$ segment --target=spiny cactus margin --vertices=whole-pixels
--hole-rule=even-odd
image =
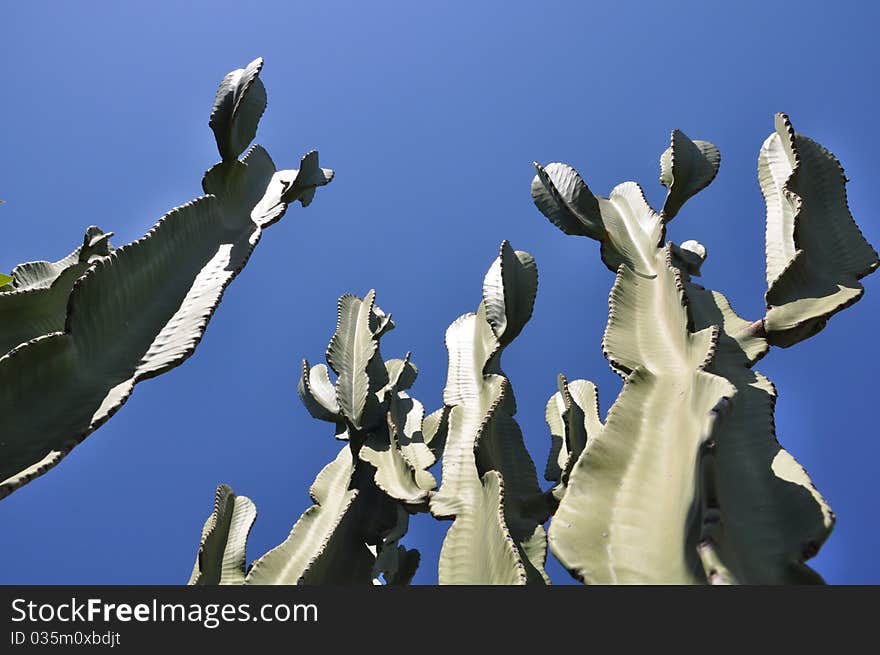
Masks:
[[[242,534],[246,540],[247,530],[234,531],[213,528],[232,523],[227,516],[236,506],[218,502],[206,525],[190,584],[409,584],[419,564],[419,553],[399,545],[408,527],[409,513],[427,511],[428,498],[437,483],[427,469],[435,463],[443,426],[443,412],[425,418],[423,406],[405,392],[416,380],[417,370],[407,357],[382,361],[379,339],[394,327],[394,321],[375,304],[375,292],[371,290],[363,299],[348,293],[339,298],[336,330],[326,351],[327,362],[338,376],[334,385],[324,364],[311,366],[304,360],[298,390],[305,407],[315,418],[335,424],[336,438],[347,441],[335,459],[321,471],[309,492],[314,503],[295,524],[286,540],[252,563],[245,574]],[[212,572],[227,570],[228,550],[234,550],[242,568],[223,578]],[[220,484],[216,497],[226,498],[232,491]],[[216,546],[227,538],[227,546]]]
[[[549,515],[549,503],[538,485],[536,472],[515,419],[516,405],[510,383],[499,366],[502,349],[520,332],[531,316],[537,289],[537,269],[533,257],[524,251],[514,251],[505,240],[483,283],[483,298],[476,312],[460,316],[447,330],[446,343],[449,353],[449,370],[443,399],[448,411],[442,467],[442,485],[430,499],[430,512],[440,519],[454,519],[442,546],[439,565],[439,584],[518,584],[550,582],[544,569],[546,554],[546,536],[542,525]]]
[[[553,396],[546,412],[554,443],[547,477],[562,482],[569,450],[582,449],[565,485],[553,489],[560,502],[549,531],[550,548],[575,577],[586,582],[821,583],[821,577],[803,562],[816,554],[833,527],[834,515],[799,463],[777,443],[773,419],[776,392],[771,382],[750,368],[774,345],[789,346],[821,330],[830,316],[856,301],[864,291],[857,281],[878,267],[877,255],[860,234],[846,206],[843,172],[833,154],[794,131],[786,115],[776,116],[776,132],[763,144],[758,174],[767,204],[768,312],[763,321],[749,322],[736,315],[723,295],[691,282],[706,257],[705,247],[693,241],[663,246],[666,225],[686,199],[710,183],[721,159],[714,145],[673,132],[671,147],[661,156],[661,182],[669,189],[662,213],[653,212],[634,182],[617,186],[609,199],[594,197],[575,170],[564,164],[538,165],[531,192],[536,205],[562,232],[599,239],[604,263],[617,272],[603,348],[611,366],[626,382],[602,429],[581,428],[575,407],[583,414],[588,403]]]
[[[216,97],[210,121],[223,161],[209,170],[202,181],[205,195],[167,212],[145,236],[116,250],[111,247],[106,234],[90,226],[82,246],[60,262],[31,262],[13,270],[14,286],[0,289],[0,497],[4,497],[52,467],[123,405],[138,382],[175,368],[193,353],[228,284],[243,269],[265,228],[282,217],[289,203],[299,200],[304,207],[312,200],[316,187],[330,183],[334,172],[319,167],[316,151],[304,155],[299,169],[277,171],[266,150],[255,144],[241,161],[236,158],[253,139],[267,100],[259,76],[263,59],[257,59],[245,69],[235,70],[224,79]]]

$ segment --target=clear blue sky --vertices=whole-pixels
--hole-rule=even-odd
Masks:
[[[504,356],[528,447],[542,472],[550,443],[543,412],[558,371],[597,382],[604,412],[621,387],[600,353],[612,276],[601,264],[596,243],[562,235],[535,209],[528,194],[533,162],[565,161],[579,169],[597,194],[627,179],[640,182],[656,207],[663,203],[657,161],[674,127],[720,146],[722,171],[711,187],[690,201],[670,228],[670,239],[698,239],[709,249],[702,282],[727,293],[739,313],[756,320],[764,313],[763,203],[756,178],[757,152],[778,111],[788,111],[796,128],[833,150],[846,168],[851,209],[870,243],[880,246],[880,136],[873,125],[878,103],[876,30],[880,9],[867,2],[269,2],[5,2],[0,35],[2,86],[0,145],[0,270],[8,272],[19,261],[60,258],[77,244],[89,223],[116,232],[116,245],[138,238],[166,211],[200,194],[201,175],[218,158],[207,120],[217,84],[225,73],[263,55],[269,103],[257,137],[281,167],[294,167],[300,155],[313,147],[338,175],[308,209],[292,208],[282,222],[270,228],[244,273],[231,285],[195,356],[175,371],[139,386],[125,407],[54,470],[0,502],[0,583],[182,584],[188,577],[216,484],[223,481],[254,500],[260,512],[248,546],[251,559],[281,541],[309,502],[307,486],[338,449],[329,425],[311,420],[295,394],[300,358],[321,361],[334,326],[337,296],[377,288],[379,305],[393,313],[399,327],[382,341],[386,358],[412,351],[421,373],[412,393],[431,410],[439,407],[446,370],[445,329],[458,315],[476,308],[483,276],[503,238],[537,257],[541,281],[534,318]],[[780,393],[776,422],[780,441],[805,466],[838,515],[837,527],[813,565],[832,583],[880,583],[877,473],[880,454],[876,416],[880,281],[877,275],[859,304],[834,318],[822,334],[789,350],[774,350],[756,367],[775,381]],[[424,554],[417,582],[436,582],[436,559],[447,524],[422,516],[413,521],[406,543]],[[552,563],[554,582],[567,582],[567,573]]]

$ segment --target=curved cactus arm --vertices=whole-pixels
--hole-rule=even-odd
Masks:
[[[262,58],[256,58],[245,69],[236,69],[225,76],[218,89],[209,121],[209,125],[213,131],[223,161],[233,161],[240,156],[255,137],[258,123],[266,107],[267,101],[266,91],[259,77],[263,64]]]
[[[555,162],[543,167],[536,162],[532,162],[537,172],[531,186],[531,192],[534,202],[550,221],[566,234],[571,235],[586,236],[600,241],[605,237],[606,231],[598,200],[592,193],[578,172],[566,164]]]
[[[446,341],[450,361],[443,401],[448,409],[443,450],[441,488],[430,498],[430,510],[436,517],[454,519],[441,550],[440,584],[493,584],[546,582],[543,566],[546,550],[546,538],[542,526],[549,509],[537,482],[536,472],[513,416],[516,405],[507,379],[500,370],[501,337],[518,333],[530,316],[538,275],[530,256],[512,250],[505,241],[484,282],[484,298],[475,314],[461,315],[447,330]],[[441,434],[441,415],[431,421]]]
[[[877,254],[864,238],[851,215],[847,204],[843,169],[833,154],[814,141],[796,132],[786,114],[776,114],[774,133],[763,144],[759,158],[759,179],[767,207],[766,240],[767,282],[765,330],[771,344],[786,347],[805,339],[822,329],[831,316],[857,301],[864,292],[859,280],[880,266]]]
[[[0,356],[7,353],[13,348],[42,335],[63,330],[67,313],[68,298],[76,280],[81,277],[95,260],[110,253],[112,249],[108,240],[112,233],[103,233],[99,228],[92,226],[85,233],[82,246],[77,248],[65,258],[56,262],[38,261],[17,265],[9,279],[15,283],[3,288],[4,293],[0,293]]]
[[[720,153],[715,145],[707,141],[689,139],[681,130],[673,130],[670,145],[660,157],[660,181],[667,189],[667,196],[661,213],[665,220],[670,220],[678,213],[685,201],[709,185],[716,176],[720,165]]]
[[[245,579],[246,545],[248,535],[257,516],[257,509],[251,500],[243,496],[236,496],[229,486],[222,484],[216,490],[214,508],[204,526],[196,561],[188,585],[242,585]]]
[[[671,266],[671,248],[655,251],[654,278],[642,277],[622,265],[609,300],[609,319],[603,343],[608,360],[617,371],[625,374],[624,388],[609,412],[603,429],[587,442],[568,479],[568,486],[549,527],[550,549],[576,578],[591,583],[654,583],[677,584],[698,583],[704,580],[697,554],[695,529],[698,517],[699,490],[697,465],[701,446],[717,428],[713,415],[737,392],[729,382],[704,370],[713,357],[716,328],[690,333],[682,283],[678,271]]]
[[[484,280],[483,293],[487,319],[502,346],[508,345],[521,331],[532,315],[537,291],[538,278],[536,265],[533,256],[523,251],[515,251],[505,239],[502,243],[499,257],[495,261]]]
[[[599,416],[598,395],[595,385],[587,380],[568,381],[561,373],[558,377],[559,390],[549,400],[546,407],[545,416],[551,431],[552,446],[545,473],[545,479],[558,483],[550,490],[553,497],[557,502],[564,496],[571,470],[585,447],[589,439],[598,436],[604,427]]]
[[[715,357],[707,370],[727,378],[738,391],[729,413],[718,427],[713,457],[715,495],[724,529],[714,540],[712,555],[715,569],[722,563],[732,578],[746,584],[784,584],[821,582],[821,578],[803,562],[814,555],[830,534],[835,516],[804,470],[777,441],[774,420],[776,390],[768,378],[750,369],[767,351],[769,346],[758,326],[738,317],[723,294],[687,282],[686,290],[689,301],[689,311],[696,330],[713,324],[721,327]]]
[[[616,271],[623,262],[641,275],[653,275],[653,254],[663,241],[665,233],[665,219],[650,207],[640,186],[633,182],[626,182],[614,187],[608,198],[592,196],[598,212],[601,230],[585,229],[578,231],[573,229],[573,220],[564,223],[559,216],[574,215],[570,210],[576,199],[582,206],[589,189],[569,182],[572,176],[580,178],[568,165],[556,163],[543,167],[535,163],[537,174],[532,183],[532,197],[537,207],[556,225],[566,233],[592,237],[600,241],[602,260],[610,270]]]
[[[321,364],[311,367],[305,358],[302,363],[302,371],[298,386],[298,394],[306,408],[313,417],[317,419],[335,423],[339,423],[344,420],[336,397],[336,389],[330,380],[327,365]]]
[[[167,213],[143,238],[99,257],[89,257],[87,270],[76,280],[67,302],[63,331],[48,332],[20,345],[0,359],[0,498],[57,464],[74,447],[122,406],[138,382],[165,372],[185,361],[194,351],[228,284],[244,267],[261,236],[263,226],[279,219],[293,198],[283,185],[275,185],[275,166],[266,151],[254,145],[243,160],[223,162],[207,173],[202,184],[212,192]],[[93,234],[88,247],[110,250],[103,235]],[[314,187],[299,185],[297,193],[303,194]]]
[[[359,516],[355,504],[359,491],[350,487],[356,464],[350,449],[346,444],[334,460],[320,472],[310,490],[310,494],[315,504],[305,512],[293,527],[287,539],[254,562],[244,584],[304,584],[333,583],[337,584],[370,583],[375,558],[363,540],[358,539]]]

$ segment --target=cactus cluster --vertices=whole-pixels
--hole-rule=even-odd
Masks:
[[[432,413],[409,393],[418,372],[408,353],[401,359],[383,359],[379,342],[396,324],[375,304],[376,293],[341,296],[325,365],[303,361],[297,391],[310,415],[331,425],[342,448],[309,489],[312,503],[281,544],[248,564],[245,544],[257,514],[254,503],[221,483],[203,532],[189,584],[409,584],[421,557],[403,544],[411,515],[422,513],[450,523],[438,560],[440,584],[547,584],[547,547],[575,578],[586,583],[745,584],[822,583],[808,564],[834,527],[834,514],[804,470],[777,440],[774,423],[775,387],[753,367],[773,346],[790,347],[822,330],[831,316],[855,303],[864,292],[860,281],[880,264],[848,211],[843,171],[833,154],[796,131],[782,113],[760,151],[758,174],[766,205],[766,314],[757,321],[739,317],[723,294],[697,284],[707,252],[697,241],[666,242],[667,227],[689,198],[713,182],[721,163],[717,147],[676,130],[660,160],[660,180],[668,192],[658,213],[635,182],[621,183],[605,197],[595,195],[576,171],[565,163],[537,164],[530,194],[539,210],[564,233],[600,241],[602,262],[615,274],[602,350],[624,386],[603,420],[594,383],[561,375],[545,409],[552,442],[544,476],[551,486],[543,490],[516,419],[516,399],[500,358],[532,316],[539,284],[534,258],[504,241],[486,275],[477,311],[460,316],[447,329],[448,369],[441,407]],[[296,200],[306,207],[334,172],[319,167],[317,152],[305,154],[297,170],[278,170],[263,147],[250,145],[267,102],[258,59],[222,79],[209,121],[221,158],[202,178],[205,195],[168,212],[144,237],[116,249],[99,227],[88,227],[81,245],[62,260],[24,263],[0,278],[0,499],[49,469],[121,407],[138,382],[173,369],[193,353],[228,284],[242,270],[262,235]],[[440,484],[429,469],[440,463]]]
[[[668,188],[663,208],[657,213],[633,181],[616,186],[607,197],[594,196],[576,170],[560,162],[537,167],[531,193],[536,206],[564,233],[598,239],[604,264],[616,274],[602,347],[609,364],[625,383],[603,422],[595,384],[561,376],[545,410],[552,443],[544,477],[554,485],[543,492],[515,418],[516,402],[500,356],[531,317],[538,288],[535,259],[505,242],[485,278],[478,310],[459,317],[446,331],[449,366],[442,408],[423,421],[423,407],[404,393],[416,376],[408,358],[381,363],[377,339],[394,324],[374,304],[374,295],[340,298],[338,326],[326,356],[338,379],[332,383],[326,366],[303,363],[299,394],[312,416],[335,424],[337,437],[349,441],[335,461],[322,471],[311,492],[314,501],[283,544],[244,569],[244,536],[254,516],[252,505],[222,485],[204,532],[193,582],[272,583],[361,582],[407,582],[419,557],[399,545],[409,513],[427,510],[438,519],[452,520],[440,553],[438,572],[440,584],[548,584],[544,566],[548,548],[576,579],[592,584],[791,584],[823,581],[806,563],[830,534],[835,516],[800,465],[777,441],[773,419],[775,387],[752,367],[773,345],[789,347],[821,330],[828,318],[861,297],[860,279],[878,267],[878,257],[859,232],[846,205],[842,169],[829,151],[794,131],[787,117],[778,115],[775,132],[762,146],[758,173],[767,205],[767,314],[761,321],[739,318],[723,294],[696,284],[707,250],[696,241],[666,242],[666,226],[688,199],[715,179],[721,160],[717,147],[675,131],[660,161],[660,181]],[[441,483],[438,489],[428,469],[442,455]]]
[[[605,199],[594,195],[573,168],[561,163],[538,166],[531,193],[538,208],[565,233],[600,240],[602,260],[616,275],[602,347],[612,369],[624,379],[624,387],[602,425],[595,410],[595,389],[588,381],[560,382],[560,391],[549,401],[547,416],[559,454],[549,477],[561,486],[560,501],[549,528],[550,549],[575,577],[589,583],[723,583],[770,584],[820,582],[822,578],[804,563],[816,553],[831,531],[835,516],[802,467],[777,441],[773,418],[776,391],[771,381],[751,368],[773,345],[788,347],[820,331],[832,315],[855,302],[864,292],[858,280],[878,268],[878,256],[861,235],[847,208],[842,167],[828,150],[794,130],[787,116],[778,114],[774,133],[762,144],[758,176],[767,206],[767,310],[764,319],[749,322],[735,314],[725,296],[695,283],[707,250],[698,242],[664,243],[666,226],[688,198],[712,182],[721,160],[717,149],[707,141],[694,141],[674,130],[670,146],[661,157],[661,181],[668,189],[662,211],[654,212],[635,183],[620,184]]]

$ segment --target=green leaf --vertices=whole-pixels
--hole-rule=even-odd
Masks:
[[[3,287],[7,285],[12,283],[14,281],[14,277],[12,276],[7,275],[3,274],[0,274],[0,287]]]

